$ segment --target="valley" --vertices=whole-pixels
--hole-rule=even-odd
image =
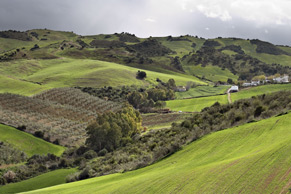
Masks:
[[[206,39],[190,35],[141,38],[127,32],[86,36],[73,33],[43,29],[36,29],[23,32],[15,31],[0,31],[0,193],[97,193],[190,193],[194,191],[198,193],[288,193],[291,187],[290,160],[289,152],[290,146],[291,84],[289,83],[291,74],[291,48],[287,46],[278,46],[258,39],[222,38]],[[232,85],[239,86],[239,91],[230,94],[231,102],[228,101],[227,91]],[[243,83],[258,82],[258,86],[243,87]],[[275,78],[288,77],[287,81],[278,82]]]

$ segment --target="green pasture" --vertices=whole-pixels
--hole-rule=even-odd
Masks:
[[[204,77],[214,82],[221,81],[227,82],[227,79],[230,78],[234,81],[238,80],[238,76],[233,74],[227,69],[222,70],[220,67],[216,66],[208,65],[204,67],[203,67],[200,65],[185,65],[183,67],[187,73],[191,75],[195,75],[200,77]]]
[[[136,75],[137,71],[142,69],[135,68],[108,62],[106,62],[95,60],[88,60],[74,59],[60,58],[62,59],[39,60],[8,62],[2,64],[1,72],[6,80],[9,75],[15,76],[13,81],[25,80],[25,84],[29,84],[28,88],[33,87],[41,91],[48,88],[65,87],[82,86],[93,87],[112,86],[133,85],[144,86],[153,84],[157,84],[156,79],[158,78],[166,83],[171,78],[175,79],[177,85],[186,85],[186,83],[190,81],[195,82],[198,84],[206,84],[195,77],[178,73],[169,74],[145,70],[147,77],[145,80],[140,80],[136,79]],[[6,92],[14,89],[13,83],[9,84],[2,84],[0,91]],[[31,83],[40,83],[41,85]],[[27,93],[34,93],[33,91]],[[20,91],[21,94],[25,93]],[[24,84],[23,81],[20,83]],[[17,87],[16,83],[15,87]]]
[[[0,187],[0,193],[3,194],[10,194],[24,192],[39,189],[53,186],[61,184],[66,183],[66,176],[77,171],[76,169],[59,169],[61,170],[57,170],[46,173],[30,179],[21,182],[9,184],[4,186]]]
[[[217,95],[215,96],[204,97],[198,98],[186,99],[180,100],[176,100],[166,101],[166,107],[169,108],[174,111],[193,112],[200,112],[203,108],[211,106],[216,102],[218,102],[221,104],[228,104],[227,95]]]
[[[242,99],[250,98],[253,96],[275,92],[283,90],[291,90],[291,84],[272,84],[268,85],[264,85],[255,87],[247,88],[243,89],[236,93],[232,93],[231,96],[231,98],[233,102],[237,100]]]
[[[165,159],[150,166],[137,170],[129,172],[103,176],[86,180],[33,191],[28,193],[47,193],[51,194],[56,193],[60,194],[77,193],[287,193],[290,188],[290,181],[291,177],[290,168],[291,157],[290,153],[291,145],[291,134],[290,130],[291,122],[291,113],[280,117],[275,117],[257,122],[251,123],[210,134],[186,146],[180,151]]]
[[[45,90],[49,89],[51,88],[47,86],[43,86],[26,81],[21,80],[0,75],[0,93],[13,93],[28,96],[38,93],[39,93]]]
[[[22,151],[27,154],[28,158],[35,154],[44,155],[48,153],[54,154],[58,156],[62,154],[65,149],[64,147],[52,144],[41,139],[37,138],[30,134],[23,132],[12,127],[0,124],[0,141],[5,142]]]
[[[205,96],[211,96],[215,95],[222,94],[226,93],[227,89],[231,87],[230,86],[226,86],[220,85],[222,86],[213,87],[215,86],[198,86],[194,88],[190,88],[188,91],[184,92],[175,92],[176,98],[179,99],[189,98]]]

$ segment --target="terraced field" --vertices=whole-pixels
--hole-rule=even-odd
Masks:
[[[201,97],[217,95],[221,94],[225,94],[228,88],[230,88],[230,86],[224,86],[222,85],[217,87],[209,86],[198,86],[194,88],[192,88],[185,92],[176,92],[175,94],[177,99],[191,98],[196,97]]]
[[[85,191],[91,193],[287,193],[291,187],[291,171],[290,167],[291,157],[289,153],[291,137],[290,127],[291,125],[291,113],[286,115],[272,118],[217,132],[206,136],[199,140],[192,143],[173,155],[153,165],[135,171],[119,174],[109,175],[91,179],[30,192],[28,193],[81,193]]]

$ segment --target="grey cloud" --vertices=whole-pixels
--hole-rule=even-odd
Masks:
[[[291,45],[291,39],[289,34],[291,31],[291,25],[285,25],[273,23],[266,23],[262,24],[262,20],[249,19],[238,14],[232,14],[230,19],[225,19],[220,15],[211,15],[210,11],[202,12],[188,5],[202,4],[207,1],[189,0],[180,1],[176,0],[105,0],[49,0],[0,0],[0,30],[6,30],[10,29],[21,30],[25,30],[37,28],[47,28],[55,30],[73,31],[83,35],[120,32],[124,31],[136,34],[141,37],[156,36],[179,35],[187,34],[196,35],[207,38],[222,37],[256,38],[272,42],[278,44]],[[254,15],[265,16],[266,14],[261,13],[251,14]],[[257,3],[252,9],[252,12],[256,10]],[[217,0],[218,4],[224,1]],[[230,14],[234,11],[227,10]],[[289,16],[285,17],[288,22]],[[224,9],[221,13],[225,13]],[[266,34],[265,30],[269,31]],[[253,0],[259,2],[263,1]]]

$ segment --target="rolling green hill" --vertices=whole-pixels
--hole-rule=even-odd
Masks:
[[[34,94],[50,88],[63,87],[83,86],[92,87],[112,86],[133,85],[143,86],[155,84],[157,78],[165,82],[172,77],[178,85],[186,85],[186,83],[190,81],[195,82],[198,84],[206,84],[193,76],[172,72],[172,74],[151,71],[145,70],[147,77],[145,80],[140,80],[136,79],[136,74],[139,69],[114,63],[94,60],[85,60],[64,58],[62,59],[40,60],[9,62],[2,65],[0,79],[4,81],[0,83],[0,92],[7,92],[28,95]],[[14,79],[8,77],[14,74]],[[25,68],[25,71],[21,70]]]
[[[65,149],[64,147],[52,144],[41,139],[37,138],[30,134],[23,132],[12,127],[0,124],[0,132],[1,136],[0,137],[0,141],[6,142],[7,143],[13,146],[17,149],[22,150],[29,157],[30,157],[35,154],[44,155],[48,153],[54,154],[58,156],[62,154]]]
[[[272,118],[221,131],[205,136],[200,140],[192,143],[180,151],[162,161],[150,166],[134,171],[121,174],[114,174],[77,182],[57,186],[29,192],[30,193],[80,193],[84,192],[95,193],[241,193],[287,193],[291,186],[290,177],[291,179],[290,167],[291,157],[289,153],[291,137],[290,129],[291,123],[291,113],[286,115]]]
[[[76,172],[76,169],[59,169],[61,170],[57,170],[46,173],[30,179],[17,183],[15,183],[7,185],[0,187],[0,193],[3,194],[9,194],[23,192],[49,187],[61,184],[64,184],[66,181],[66,176],[69,174]]]

